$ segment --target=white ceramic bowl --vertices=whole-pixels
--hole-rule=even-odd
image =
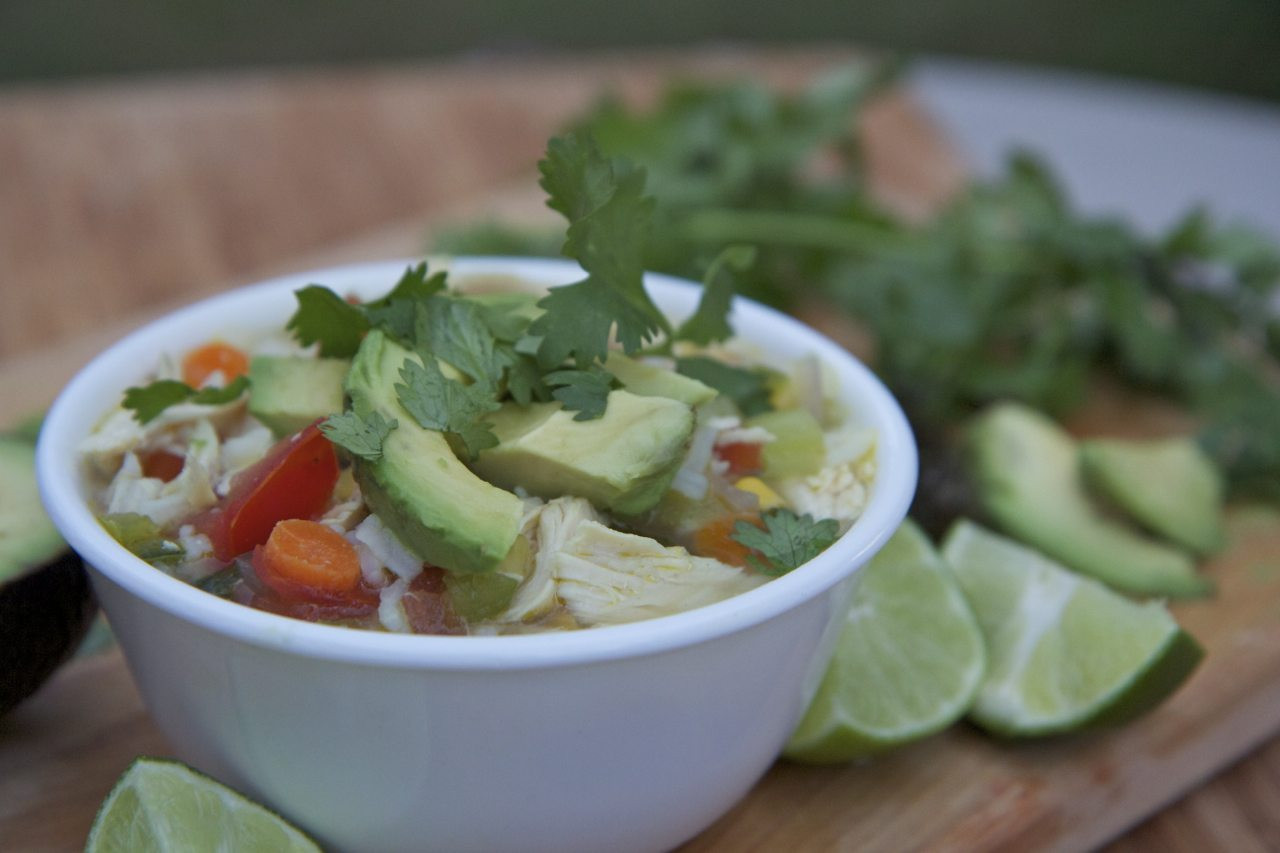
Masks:
[[[814,690],[830,653],[856,570],[879,548],[904,516],[916,483],[916,452],[909,427],[894,399],[866,368],[837,346],[793,319],[740,299],[731,318],[737,333],[786,361],[813,352],[835,372],[842,402],[879,436],[877,480],[864,514],[841,539],[809,564],[731,600],[669,617],[576,632],[506,637],[405,636],[319,625],[273,615],[214,597],[152,568],[118,545],[94,519],[75,448],[128,385],[142,381],[162,353],[179,353],[210,336],[280,328],[295,306],[293,290],[313,281],[371,296],[384,293],[406,266],[391,261],[289,276],[217,296],[167,316],[130,335],[92,361],[64,390],[48,414],[38,448],[39,482],[48,513],[90,566],[94,585],[148,708],[180,757],[279,810],[330,846],[352,850],[657,850],[670,848],[704,829],[746,793],[774,760]],[[504,273],[547,285],[580,279],[578,267],[558,261],[470,258],[451,263],[453,277]],[[699,291],[687,283],[656,275],[646,281],[658,305],[675,318],[691,313]]]

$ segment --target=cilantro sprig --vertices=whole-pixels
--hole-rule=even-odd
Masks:
[[[442,296],[433,296],[417,303],[414,328],[414,340],[419,349],[427,351],[451,365],[487,389],[496,389],[507,370],[514,362],[516,353],[500,344],[477,304],[462,299]]]
[[[788,508],[779,507],[765,512],[761,517],[763,528],[745,520],[736,521],[730,537],[751,551],[747,559],[752,568],[761,573],[769,575],[780,575],[792,570],[817,556],[838,538],[838,523],[833,519],[814,520],[809,514],[798,515]]]
[[[572,358],[581,370],[606,360],[611,332],[629,355],[660,334],[670,335],[671,327],[662,312],[652,303],[643,285],[645,251],[651,224],[654,200],[644,195],[645,173],[622,160],[605,158],[590,135],[573,133],[550,141],[545,158],[540,162],[541,184],[548,194],[548,205],[570,221],[562,253],[578,261],[588,275],[577,283],[556,287],[539,304],[545,312],[531,324],[530,333],[542,338],[536,355],[544,367],[557,367]]]
[[[141,424],[146,425],[171,406],[186,402],[207,405],[220,405],[234,401],[246,391],[249,385],[248,376],[241,375],[223,387],[207,387],[198,389],[177,380],[162,379],[154,381],[144,386],[136,386],[126,389],[123,399],[124,408],[132,410],[135,418]]]
[[[467,385],[455,379],[446,377],[434,358],[427,356],[421,362],[408,358],[400,370],[402,382],[395,385],[401,404],[420,426],[448,434],[460,443],[466,457],[472,459],[485,449],[495,446],[498,442],[490,427],[482,419],[482,415],[500,408],[492,389],[480,384]]]

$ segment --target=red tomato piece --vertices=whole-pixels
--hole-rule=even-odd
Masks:
[[[168,450],[158,449],[147,452],[140,457],[143,476],[151,478],[158,478],[165,482],[170,482],[180,474],[185,464],[184,457]]]
[[[196,520],[196,526],[210,538],[215,558],[225,561],[265,543],[276,523],[286,519],[310,519],[319,514],[328,504],[339,474],[338,460],[332,444],[319,430],[317,421],[298,433],[279,442],[258,462],[235,476],[228,495],[220,504]]]
[[[258,590],[251,591],[239,601],[253,608],[289,617],[314,622],[340,623],[354,627],[376,629],[379,625],[376,617],[379,601],[377,591],[362,586],[345,598],[326,601],[288,598],[278,593],[264,582]]]
[[[729,465],[728,473],[732,476],[743,476],[762,471],[762,444],[753,442],[733,442],[715,446],[714,450],[715,456]]]
[[[413,632],[420,634],[453,635],[465,634],[465,626],[454,610],[448,596],[444,578],[444,570],[433,566],[427,566],[411,583],[400,600]]]

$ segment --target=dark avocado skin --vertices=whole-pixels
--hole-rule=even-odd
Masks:
[[[98,610],[83,563],[75,552],[66,549],[49,561],[0,584],[0,717],[34,692],[53,672],[75,652]]]

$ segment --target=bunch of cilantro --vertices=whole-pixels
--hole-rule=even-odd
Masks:
[[[429,274],[425,263],[410,267],[384,297],[365,303],[350,300],[320,284],[309,285],[296,291],[298,307],[285,326],[301,345],[314,346],[321,357],[353,358],[369,331],[380,330],[419,356],[404,360],[395,389],[399,403],[420,427],[444,433],[457,455],[468,460],[499,443],[485,417],[508,399],[520,404],[556,399],[580,421],[602,417],[618,380],[604,368],[614,340],[628,353],[671,354],[676,340],[705,345],[732,337],[728,319],[737,275],[751,268],[755,250],[739,245],[724,246],[706,267],[702,295],[695,312],[676,329],[650,299],[643,282],[655,203],[645,192],[645,172],[625,159],[605,157],[589,133],[573,132],[551,140],[539,167],[548,205],[569,221],[560,252],[578,262],[587,276],[576,283],[553,287],[532,313],[510,303],[481,301],[448,292],[445,273]],[[766,574],[781,574],[809,560],[836,539],[837,523],[777,508],[763,513],[760,526],[739,521],[731,535],[750,550],[752,566]],[[674,358],[677,371],[701,380],[732,398],[747,415],[769,409],[767,370],[731,366],[703,356]],[[353,456],[370,462],[381,458],[385,439],[401,425],[381,412],[354,408],[326,417],[319,429]],[[176,402],[227,403],[247,391],[249,379],[243,376],[224,388],[197,389],[169,379],[127,390],[124,403],[143,424]],[[446,376],[441,361],[463,376]]]
[[[645,267],[691,277],[726,245],[746,242],[758,246],[755,264],[741,278],[740,291],[789,310],[822,298],[874,334],[874,366],[907,408],[922,444],[923,477],[951,468],[953,428],[987,401],[1017,399],[1062,417],[1083,402],[1091,381],[1104,374],[1173,399],[1195,413],[1203,427],[1199,438],[1225,472],[1233,495],[1280,500],[1280,434],[1280,249],[1246,227],[1222,226],[1195,210],[1163,236],[1142,235],[1122,221],[1084,216],[1073,210],[1044,164],[1024,152],[1012,157],[1004,177],[972,184],[926,225],[913,225],[894,218],[869,196],[855,138],[860,107],[895,78],[895,66],[842,69],[793,94],[777,94],[753,83],[675,84],[651,111],[633,111],[617,100],[604,100],[574,123],[597,138],[606,153],[624,156],[646,168],[656,200]],[[546,252],[549,243],[542,233],[488,223],[442,235],[438,248],[448,251]]]

